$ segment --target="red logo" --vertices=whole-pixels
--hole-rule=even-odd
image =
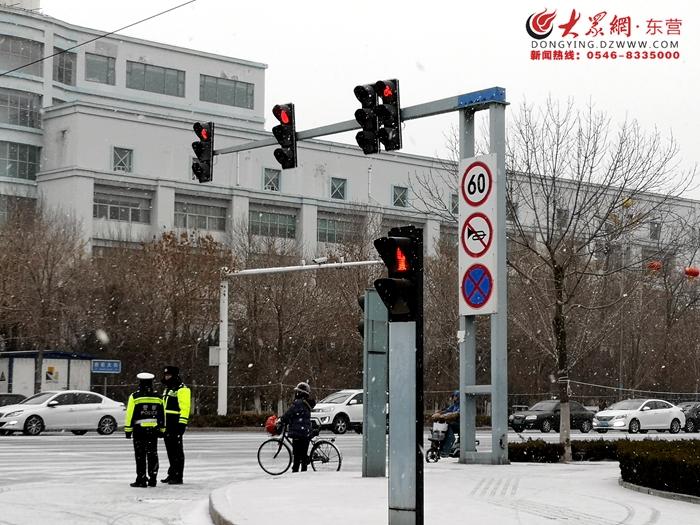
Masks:
[[[531,37],[539,40],[547,38],[551,33],[553,29],[553,22],[556,14],[556,10],[552,13],[547,13],[546,7],[545,10],[539,13],[530,15],[526,23],[526,30]]]

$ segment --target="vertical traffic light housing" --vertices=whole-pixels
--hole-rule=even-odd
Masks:
[[[398,150],[402,148],[401,121],[401,112],[399,92],[399,83],[398,79],[393,79],[389,80],[379,81],[374,84],[374,90],[378,96],[382,99],[383,104],[376,106],[375,113],[379,122],[378,138],[384,146],[386,151]]]
[[[209,182],[213,179],[214,134],[214,122],[202,123],[197,122],[193,126],[194,131],[200,141],[191,143],[193,150],[197,158],[192,165],[192,170],[196,177],[200,183]]]
[[[272,128],[273,135],[280,145],[280,148],[275,149],[274,154],[275,158],[281,165],[282,169],[289,169],[297,167],[297,145],[294,103],[275,105],[272,110],[273,114],[280,124]]]
[[[365,155],[379,153],[378,120],[375,112],[377,104],[377,94],[373,85],[359,85],[354,88],[354,94],[363,106],[355,111],[355,118],[362,127],[362,131],[358,132],[355,139]]]
[[[411,226],[390,229],[388,236],[376,239],[374,245],[387,268],[388,277],[375,280],[374,287],[388,310],[388,318],[390,322],[406,322],[422,320],[423,310],[423,247],[422,230]]]

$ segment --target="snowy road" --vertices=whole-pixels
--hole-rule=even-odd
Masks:
[[[212,523],[208,517],[208,496],[215,489],[237,481],[267,477],[257,464],[256,454],[259,444],[268,436],[263,432],[208,432],[188,431],[185,437],[185,484],[178,486],[159,485],[155,488],[137,489],[128,486],[136,478],[132,442],[126,440],[121,430],[112,436],[99,436],[93,432],[80,437],[69,433],[45,433],[36,437],[17,435],[0,437],[0,525],[18,525],[42,523],[54,525],[80,524],[141,525],[171,524],[196,525]],[[361,470],[361,436],[353,433],[338,437],[337,442],[344,455],[344,468]],[[164,446],[159,443],[161,478],[165,477],[168,464]]]
[[[99,524],[122,525],[211,525],[208,510],[208,496],[214,490],[236,482],[269,478],[257,464],[256,454],[259,444],[268,437],[263,431],[188,431],[185,437],[186,468],[184,486],[170,486],[159,484],[157,488],[137,489],[128,486],[135,478],[132,442],[126,440],[121,431],[112,436],[99,436],[93,432],[80,437],[69,433],[46,433],[36,437],[17,435],[0,437],[0,525],[20,525],[42,523],[54,525],[86,525]],[[349,433],[335,438],[343,456],[343,472],[361,473],[361,435]],[[560,437],[556,433],[525,432],[522,437],[557,442]],[[478,431],[479,450],[487,451],[490,447],[490,432]],[[165,477],[168,463],[163,444],[160,443],[161,478]],[[682,433],[674,436],[656,433],[647,436],[668,439],[691,438],[699,435]],[[599,439],[602,435],[573,432],[572,439]],[[627,437],[626,433],[606,434],[605,439]],[[510,431],[509,440],[516,443],[519,437]],[[325,432],[322,437],[333,437]],[[634,439],[646,437],[638,435]]]

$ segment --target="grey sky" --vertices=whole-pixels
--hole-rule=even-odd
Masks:
[[[695,94],[700,72],[700,3],[690,0],[661,2],[649,0],[520,0],[516,2],[475,2],[450,0],[419,4],[383,3],[361,0],[350,2],[308,0],[239,2],[234,0],[200,0],[123,32],[127,35],[268,64],[265,99],[266,130],[273,126],[272,107],[275,103],[295,102],[298,131],[351,119],[359,104],[352,93],[355,85],[387,78],[399,78],[403,107],[497,86],[505,87],[511,113],[524,101],[540,105],[549,95],[563,102],[571,97],[582,110],[590,102],[610,116],[613,126],[626,119],[637,119],[647,133],[656,127],[665,138],[673,135],[680,145],[682,166],[688,168],[698,161],[700,107]],[[678,59],[588,59],[587,52],[610,50],[598,48],[576,49],[578,60],[531,59],[533,40],[524,29],[529,15],[556,9],[552,35],[543,41],[644,41],[652,52],[652,41],[677,41]],[[71,23],[111,31],[185,2],[181,0],[120,1],[90,0],[42,0],[43,13]],[[455,114],[408,121],[404,129],[404,152],[425,155],[446,155],[444,134],[457,119]],[[631,17],[631,36],[610,36],[610,21]],[[603,38],[584,35],[591,27],[590,19],[603,12],[607,13],[598,26],[606,32]],[[573,29],[579,36],[577,40],[557,27],[568,21],[574,9],[581,18]],[[680,20],[680,35],[669,36],[669,20]],[[657,20],[662,34],[648,35],[648,20]],[[327,138],[354,144],[354,132]],[[392,16],[391,5],[400,5],[400,15]],[[394,31],[382,30],[382,21],[394,26]],[[632,50],[614,48],[618,55]]]

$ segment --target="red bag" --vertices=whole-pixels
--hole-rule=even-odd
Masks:
[[[265,428],[268,433],[272,435],[277,435],[276,428],[277,416],[275,415],[271,415],[266,421]]]

